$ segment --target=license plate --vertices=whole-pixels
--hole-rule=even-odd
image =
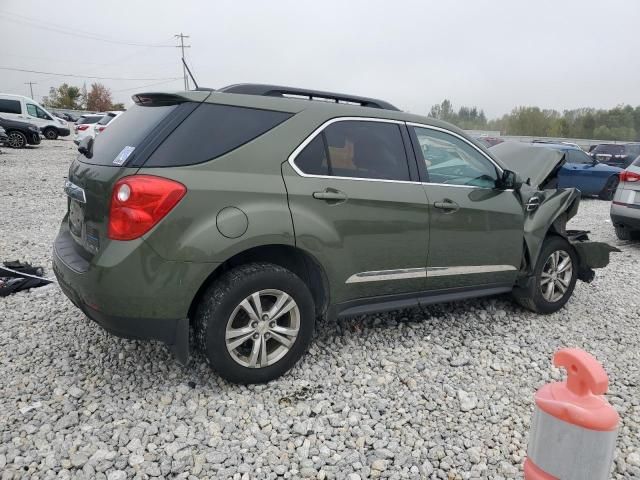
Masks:
[[[69,228],[72,234],[77,237],[82,238],[82,228],[84,221],[84,216],[83,211],[81,205],[76,201],[70,198],[69,213],[68,221],[69,225]]]

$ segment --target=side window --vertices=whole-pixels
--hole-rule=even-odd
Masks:
[[[49,120],[53,120],[52,119],[45,111],[40,108],[36,106],[37,114],[38,118]]]
[[[588,164],[593,164],[593,159],[583,152],[578,150],[567,150],[567,163]]]
[[[275,111],[207,103],[203,103],[178,126],[150,157],[144,166],[151,167],[158,167],[188,165],[201,163],[214,159],[231,151],[251,141],[275,127],[292,116],[293,114]]]
[[[326,151],[324,141],[324,134],[319,134],[297,155],[295,162],[296,166],[302,171],[307,174],[314,175],[321,175],[326,176],[330,174],[329,165],[326,154]]]
[[[27,103],[26,106],[28,114],[34,117],[38,117],[37,107],[35,105]]]
[[[6,100],[0,99],[0,113],[6,113],[21,114],[21,109],[20,102],[16,100]]]
[[[393,123],[364,121],[339,121],[328,126],[296,157],[295,164],[305,173],[357,178],[393,180],[406,181],[410,180],[407,158],[399,125]]]
[[[494,164],[477,150],[459,138],[447,133],[427,128],[414,127],[422,159],[425,163],[429,182],[434,183],[458,185],[467,185],[485,188],[493,188],[498,177],[498,173]]]

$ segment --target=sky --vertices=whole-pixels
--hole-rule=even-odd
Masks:
[[[31,0],[0,0],[0,67],[79,76],[67,77],[0,69],[0,92],[30,95],[28,82],[32,82],[36,101],[63,82],[79,86],[99,81],[111,89],[115,101],[130,103],[131,94],[142,91],[173,91],[183,89],[182,68],[174,34],[188,34],[186,56],[200,86],[216,88],[235,83],[268,83],[382,98],[409,112],[426,114],[432,105],[450,98],[455,108],[463,105],[481,107],[490,119],[523,105],[561,110],[585,107],[610,108],[620,104],[640,105],[640,2],[636,0],[348,0],[308,0],[176,1],[66,0],[51,8],[50,2]]]

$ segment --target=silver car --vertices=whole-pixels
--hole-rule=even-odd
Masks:
[[[621,240],[627,240],[640,237],[640,155],[625,170],[620,173],[620,181],[614,196],[611,206],[610,215],[618,237]]]

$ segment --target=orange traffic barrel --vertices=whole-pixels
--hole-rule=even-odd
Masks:
[[[603,396],[608,387],[608,377],[600,363],[588,353],[579,349],[563,349],[555,353],[553,360],[555,366],[565,368],[567,372],[567,381],[546,384],[535,393],[535,406],[524,469],[525,480],[604,480],[610,478],[610,474],[619,422],[619,415]]]

